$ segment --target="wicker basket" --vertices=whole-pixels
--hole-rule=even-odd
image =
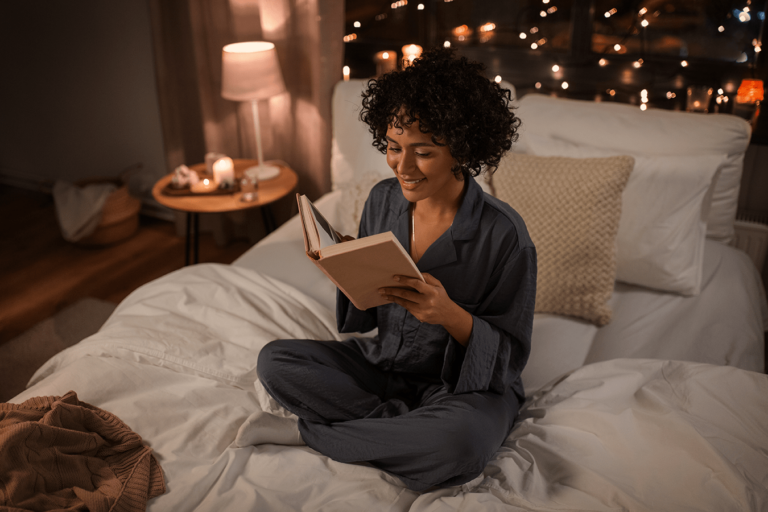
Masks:
[[[75,242],[79,245],[93,246],[108,245],[131,237],[138,229],[139,219],[138,215],[141,204],[140,200],[133,197],[129,194],[127,186],[121,178],[105,179],[96,178],[77,182],[78,186],[83,187],[87,185],[109,183],[115,184],[118,188],[109,195],[102,209],[102,217],[95,231],[90,235]]]

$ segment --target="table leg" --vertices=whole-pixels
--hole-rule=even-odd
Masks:
[[[190,263],[190,240],[192,224],[192,213],[187,211],[186,218],[186,225],[185,248],[185,266],[188,266]]]
[[[194,223],[194,262],[195,264],[199,263],[199,213],[193,213]]]
[[[266,205],[261,208],[264,225],[266,233],[267,235],[276,229],[276,222],[273,214],[269,205]]]
[[[197,264],[199,261],[199,214],[195,212],[188,212],[186,220],[185,254],[185,266],[190,265],[190,258],[193,264]]]

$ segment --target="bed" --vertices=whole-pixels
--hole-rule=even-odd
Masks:
[[[99,332],[49,360],[12,402],[75,391],[79,399],[118,415],[152,447],[165,475],[168,492],[150,501],[147,510],[461,511],[465,510],[768,510],[768,377],[764,373],[764,333],[768,327],[768,309],[759,274],[747,255],[730,246],[741,167],[750,128],[738,118],[651,111],[642,113],[634,107],[525,96],[516,103],[524,123],[511,161],[536,158],[537,165],[627,154],[649,168],[650,183],[636,189],[646,194],[643,218],[647,227],[651,210],[669,206],[653,236],[666,241],[647,255],[637,246],[622,256],[622,231],[633,242],[648,243],[631,223],[614,236],[616,265],[605,305],[611,313],[607,323],[546,311],[535,316],[531,357],[523,375],[527,399],[514,429],[482,474],[465,485],[420,494],[407,489],[395,478],[366,464],[339,464],[302,445],[294,417],[275,403],[258,382],[256,363],[260,348],[275,338],[343,339],[335,330],[335,287],[305,258],[299,220],[295,216],[230,265],[200,264],[179,270],[138,288],[119,305]],[[334,93],[332,166],[334,189],[314,203],[339,231],[354,234],[367,190],[388,173],[383,157],[371,147],[356,118],[361,81],[339,82]],[[713,169],[675,186],[657,180],[659,169],[670,162],[690,162]],[[624,190],[618,222],[630,221],[631,199]],[[489,193],[502,194],[501,178],[480,183]],[[666,192],[648,199],[647,192],[660,184]],[[653,257],[661,258],[661,269],[653,270]],[[681,197],[669,190],[679,185]]]

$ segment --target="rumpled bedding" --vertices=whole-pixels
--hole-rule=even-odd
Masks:
[[[205,263],[180,270],[141,287],[124,300],[99,333],[56,356],[36,373],[28,390],[13,401],[75,389],[81,398],[122,418],[150,444],[164,470],[170,491],[150,501],[147,510],[385,511],[532,510],[670,510],[768,510],[768,376],[731,367],[673,361],[621,359],[592,364],[570,372],[544,386],[526,402],[515,428],[481,476],[462,486],[419,494],[405,488],[397,479],[370,466],[337,463],[303,445],[296,429],[296,418],[273,401],[257,381],[256,362],[260,348],[275,337],[338,339],[333,311],[286,284],[248,269]]]
[[[79,401],[75,392],[70,392],[61,397],[35,397],[18,404],[0,403],[0,507],[4,510],[53,510],[62,511],[89,510],[93,512],[122,511],[145,511],[147,501],[166,491],[162,472],[150,449],[142,443],[142,439],[115,415]]]

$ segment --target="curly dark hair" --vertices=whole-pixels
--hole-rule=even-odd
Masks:
[[[485,170],[493,173],[498,166],[501,158],[516,139],[520,121],[511,110],[511,91],[486,78],[483,73],[486,67],[481,63],[469,61],[464,57],[457,58],[452,48],[437,48],[425,52],[408,67],[401,71],[394,71],[369,81],[363,97],[360,119],[367,124],[374,138],[372,145],[385,154],[387,149],[386,133],[389,126],[409,126],[418,119],[420,132],[430,133],[435,144],[448,147],[457,164],[452,170],[459,180],[468,175],[476,176]]]

